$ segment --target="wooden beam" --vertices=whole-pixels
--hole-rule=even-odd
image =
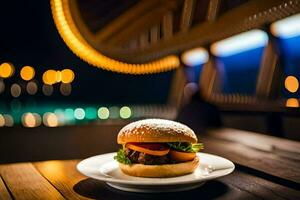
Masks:
[[[173,33],[173,16],[172,12],[168,12],[163,16],[162,27],[163,39],[170,39],[168,38],[172,37]]]
[[[207,13],[207,20],[210,21],[215,21],[218,16],[219,8],[220,8],[221,0],[210,0]]]
[[[195,7],[196,0],[185,0],[183,5],[181,18],[180,25],[180,30],[184,32],[187,32],[190,27],[192,23],[193,15]]]
[[[150,30],[150,43],[153,44],[154,44],[159,41],[160,37],[160,26],[158,25],[153,26]]]

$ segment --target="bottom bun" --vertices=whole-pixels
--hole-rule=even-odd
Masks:
[[[155,178],[166,177],[170,177],[179,176],[187,174],[194,172],[197,167],[198,167],[200,163],[200,159],[196,156],[194,160],[187,162],[175,164],[155,165],[151,165],[137,164],[127,165],[120,163],[119,162],[119,166],[123,173],[127,174],[128,175],[140,177],[150,177]]]

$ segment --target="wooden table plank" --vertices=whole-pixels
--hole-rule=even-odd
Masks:
[[[10,190],[12,194],[14,199],[32,199],[30,200],[39,199],[65,199],[45,178],[36,170],[32,164],[28,163],[19,163],[21,164],[16,164],[0,165],[0,174],[9,190]]]
[[[206,136],[202,136],[202,141],[205,147],[204,152],[216,154],[225,157],[238,164],[272,175],[295,183],[300,184],[300,163],[298,160],[294,160],[286,159],[269,152],[260,151],[238,143],[227,141],[222,140]]]
[[[73,188],[75,184],[76,184],[87,177],[80,174],[76,169],[76,164],[79,162],[74,160],[70,160],[68,161],[50,161],[40,162],[34,163],[34,165],[41,174],[49,181],[62,193],[65,198],[70,199],[88,199],[84,197],[75,192]]]
[[[6,200],[10,200],[12,199],[3,181],[1,177],[0,178],[0,199],[3,200],[1,199]]]
[[[233,187],[252,195],[253,198],[266,199],[291,199],[291,200],[300,198],[300,191],[295,189],[290,188],[259,177],[253,176],[255,175],[245,173],[239,170],[235,170],[232,174],[219,179],[223,182]],[[243,199],[241,195],[238,199]],[[245,194],[240,194],[243,195]],[[230,194],[229,197],[231,196]]]

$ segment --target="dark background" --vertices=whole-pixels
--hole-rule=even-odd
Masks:
[[[34,97],[36,100],[60,102],[117,104],[124,103],[132,104],[149,103],[164,103],[167,98],[173,72],[161,73],[160,74],[139,76],[121,74],[105,71],[89,65],[81,60],[69,50],[59,35],[53,21],[51,13],[50,4],[49,0],[35,1],[28,1],[10,0],[1,2],[0,23],[1,27],[0,34],[0,63],[6,62],[10,62],[14,64],[16,70],[14,76],[4,81],[7,89],[11,84],[22,81],[19,74],[20,69],[25,65],[29,65],[34,67],[36,71],[35,81],[38,80],[39,91]],[[59,84],[56,83],[53,95],[49,97],[44,96],[41,91],[42,83],[42,73],[49,69],[61,70],[66,68],[71,68],[75,73],[75,79],[72,84],[72,94],[66,97],[59,94]],[[8,100],[11,97],[8,89],[2,94],[0,94],[0,99]]]

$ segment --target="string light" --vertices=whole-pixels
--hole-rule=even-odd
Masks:
[[[77,28],[72,18],[70,11],[69,4],[69,0],[51,0],[51,7],[53,18],[59,33],[68,47],[79,57],[90,64],[94,66],[100,67],[104,69],[121,73],[138,74],[143,74],[156,73],[166,71],[180,67],[180,63],[178,57],[174,55],[164,57],[158,60],[149,63],[143,64],[130,64],[118,61],[110,58],[100,53],[90,45],[88,43],[83,37]]]
[[[48,85],[51,85],[57,82],[57,71],[53,70],[48,70],[45,72],[44,73],[42,77],[44,83]]]
[[[40,126],[41,122],[41,118],[39,114],[35,113],[26,113],[24,114],[23,114],[22,118],[22,122],[23,126],[33,128],[31,127],[35,127]]]
[[[35,74],[35,71],[33,67],[29,66],[25,66],[21,69],[20,74],[21,78],[26,81],[28,81],[34,78]]]
[[[291,16],[273,23],[271,26],[271,30],[272,34],[278,37],[284,38],[286,39],[298,36],[300,35],[300,14],[296,14],[296,15]]]
[[[14,73],[14,67],[11,63],[5,62],[6,63],[2,63],[0,66],[0,77],[4,78],[8,78],[12,76]]]

